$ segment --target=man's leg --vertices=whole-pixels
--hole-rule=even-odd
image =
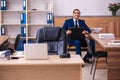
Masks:
[[[79,54],[81,57],[81,42],[78,40],[74,40],[73,43],[75,45],[76,49],[76,54]]]
[[[96,52],[95,51],[95,42],[92,40],[86,39],[87,45],[88,45],[88,49],[87,53],[83,59],[84,60],[86,60],[86,62],[91,62],[87,59],[89,58],[92,58],[92,53]]]

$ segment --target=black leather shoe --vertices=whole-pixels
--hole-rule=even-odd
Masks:
[[[83,58],[83,61],[86,63],[93,63],[93,62],[86,58]]]
[[[84,66],[84,64],[82,64],[82,69]]]

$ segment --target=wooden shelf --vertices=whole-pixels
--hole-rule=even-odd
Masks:
[[[52,26],[53,24],[54,23],[48,24],[47,21],[47,13],[50,12],[48,13],[53,13],[53,0],[6,0],[6,10],[0,10],[0,28],[3,27],[5,27],[5,35],[8,35],[12,37],[10,38],[16,38],[17,33],[18,34],[21,34],[21,27],[25,27],[25,32],[27,37],[23,37],[26,38],[26,40],[32,37],[36,38],[36,33],[39,28],[46,26]],[[25,1],[26,8],[24,11],[23,8],[23,1]],[[26,23],[21,23],[21,19],[24,18],[25,22]],[[21,17],[23,13],[25,14],[25,17]],[[2,6],[1,4],[0,7]],[[35,9],[37,10],[34,10]]]

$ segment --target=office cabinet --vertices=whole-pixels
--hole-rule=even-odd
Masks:
[[[39,28],[46,26],[52,26],[53,24],[53,0],[1,0],[0,5],[1,9],[0,12],[0,26],[1,30],[0,31],[1,31],[0,35],[7,35],[11,36],[9,37],[13,39],[15,38],[17,34],[21,34],[22,38],[26,39],[27,42],[29,38],[30,39],[34,39],[36,37],[36,33]],[[2,33],[4,30],[4,34]]]

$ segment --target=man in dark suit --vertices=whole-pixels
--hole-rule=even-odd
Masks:
[[[90,29],[86,24],[84,20],[79,19],[80,17],[80,10],[78,9],[74,9],[73,12],[73,18],[69,19],[66,20],[62,28],[63,29],[66,31],[67,35],[69,35],[73,32],[70,30],[69,29],[69,28],[78,27],[84,27],[84,31],[83,29],[82,34],[86,35],[87,34],[91,33],[91,30]],[[76,49],[76,54],[79,54],[81,57],[81,43],[86,43],[86,39],[82,40],[71,40],[69,37],[68,42],[70,44],[71,44],[75,45]],[[92,54],[88,52],[87,53],[83,59],[85,61],[83,62],[90,63],[92,62],[88,59],[92,58]],[[90,45],[92,46],[93,52],[95,49],[95,45],[94,41],[90,40]]]

